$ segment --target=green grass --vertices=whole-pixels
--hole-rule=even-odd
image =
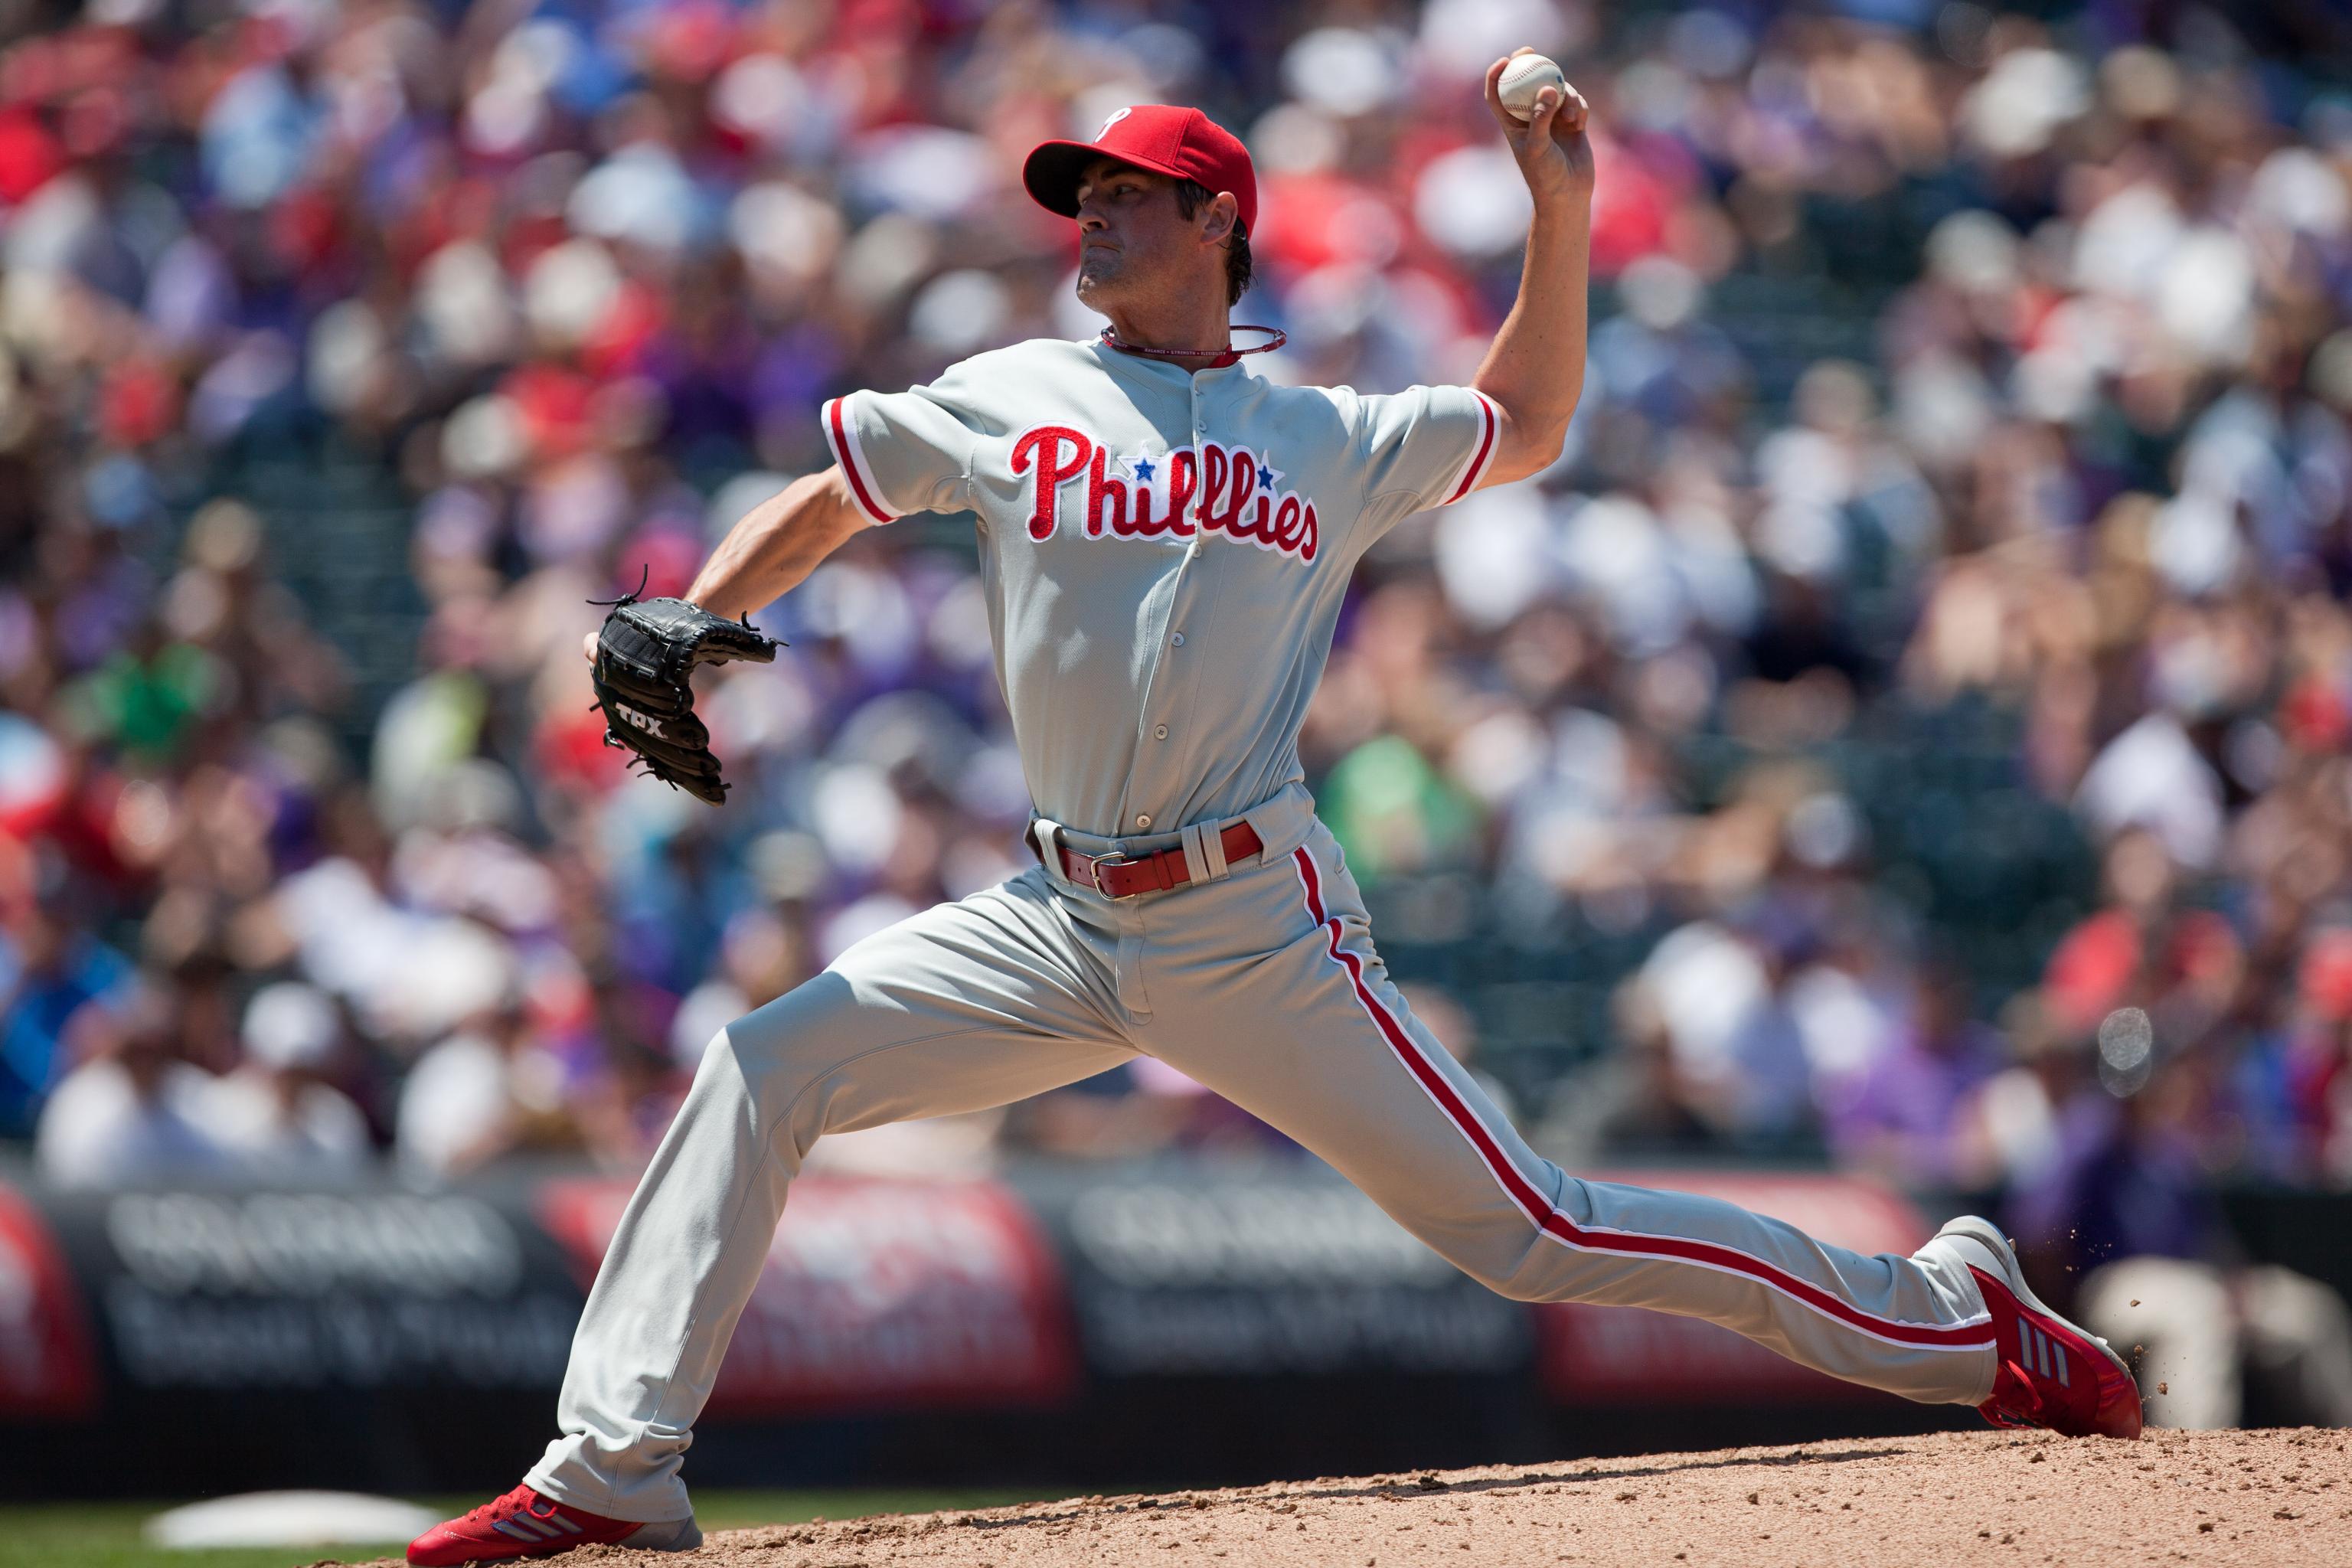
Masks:
[[[145,1521],[171,1503],[70,1503],[0,1506],[0,1568],[289,1568],[328,1556],[352,1562],[399,1555],[405,1542],[390,1541],[376,1546],[178,1551],[151,1546],[141,1534]],[[706,1531],[796,1521],[997,1506],[1035,1499],[1032,1492],[876,1490],[841,1491],[741,1490],[697,1493],[698,1519]],[[460,1512],[482,1499],[419,1499],[439,1514]]]

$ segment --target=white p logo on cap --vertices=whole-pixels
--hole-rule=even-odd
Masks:
[[[1109,114],[1097,132],[1097,139],[1106,134],[1112,126],[1132,114],[1132,106],[1120,108]]]

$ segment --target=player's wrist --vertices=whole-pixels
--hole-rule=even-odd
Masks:
[[[1534,208],[1530,222],[1531,230],[1541,230],[1567,237],[1587,235],[1591,226],[1592,189],[1589,181],[1580,185],[1531,187]]]

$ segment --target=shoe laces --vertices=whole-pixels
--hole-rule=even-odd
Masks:
[[[2013,1428],[2046,1426],[2049,1401],[2037,1377],[2027,1368],[2016,1361],[2004,1359],[1993,1391],[1980,1411],[1993,1426]]]

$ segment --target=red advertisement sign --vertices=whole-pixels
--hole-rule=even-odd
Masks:
[[[1766,1397],[1822,1402],[1881,1397],[1866,1388],[1811,1371],[1713,1323],[1636,1308],[1559,1303],[1537,1308],[1539,1372],[1549,1396],[1566,1404],[1717,1404]],[[1906,1199],[1872,1183],[1846,1176],[1649,1171],[1631,1173],[1594,1173],[1592,1179],[1664,1188],[1722,1199],[1797,1226],[1821,1240],[1866,1254],[1912,1252],[1931,1234],[1922,1216]]]
[[[798,1181],[718,1378],[709,1409],[714,1415],[743,1415],[1051,1402],[1074,1387],[1078,1371],[1063,1284],[1049,1247],[1024,1205],[1007,1188],[991,1182],[932,1183],[844,1177],[805,1177]],[[626,1184],[557,1180],[541,1191],[542,1221],[573,1255],[585,1280],[599,1264],[630,1191]]]
[[[39,1213],[13,1190],[0,1185],[0,1417],[77,1418],[90,1415],[97,1406],[98,1382],[90,1341],[79,1298],[63,1258]]]

